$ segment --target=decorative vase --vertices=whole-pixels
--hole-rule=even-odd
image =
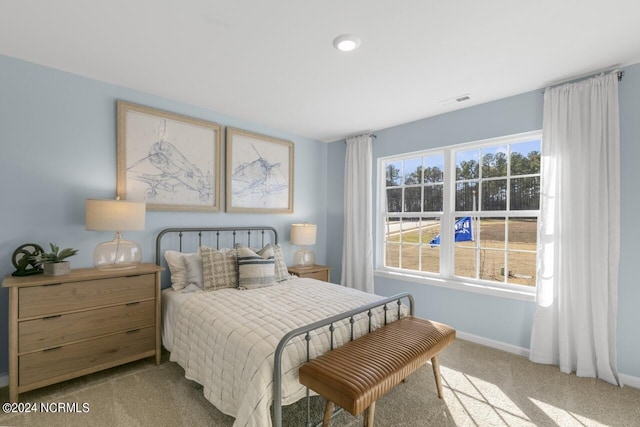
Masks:
[[[43,264],[44,272],[44,276],[56,276],[65,275],[70,273],[70,261],[63,261],[58,263],[47,263]]]

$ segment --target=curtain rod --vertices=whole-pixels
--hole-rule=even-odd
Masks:
[[[374,133],[362,133],[364,134],[352,135],[345,137],[345,139],[344,143],[346,144],[347,142],[346,140],[349,138],[358,136],[362,136],[366,135],[372,137],[370,138],[376,139],[377,137],[378,136]]]
[[[610,71],[612,72],[616,72],[618,81],[621,81],[626,72],[622,70],[615,71],[615,69],[608,68],[603,70],[602,70],[572,77],[564,80],[558,81],[553,82],[545,87],[546,88],[541,91],[544,95],[545,90],[549,88],[556,87],[569,82],[583,80],[593,77],[600,74],[606,73]]]

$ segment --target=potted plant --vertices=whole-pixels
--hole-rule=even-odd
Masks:
[[[45,276],[56,276],[69,274],[70,270],[70,262],[64,260],[78,253],[78,249],[67,248],[60,250],[56,244],[50,243],[51,252],[46,253],[44,252],[33,257],[33,259],[37,265],[42,265],[43,267]]]

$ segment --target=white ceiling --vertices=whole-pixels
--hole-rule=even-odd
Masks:
[[[640,2],[636,0],[380,0],[59,0],[1,0],[0,5],[0,53],[88,77],[184,102],[281,130],[327,142],[364,131],[376,130],[545,87],[551,83],[604,69],[640,62]],[[362,39],[361,48],[348,54],[336,51],[331,41],[342,33],[354,33]],[[468,93],[472,100],[462,103],[444,101]]]

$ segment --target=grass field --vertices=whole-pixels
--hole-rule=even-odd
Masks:
[[[504,218],[495,219],[483,218],[478,221],[480,230],[474,241],[455,242],[455,276],[483,279],[530,286],[535,286],[537,235],[537,223],[535,219],[515,218],[508,219],[508,247],[506,247],[505,240],[507,229]],[[385,258],[385,265],[389,267],[399,267],[412,270],[439,273],[440,248],[429,245],[430,241],[440,233],[440,225],[435,223],[417,230],[417,228],[388,233]],[[400,253],[402,253],[402,265],[400,265]]]

